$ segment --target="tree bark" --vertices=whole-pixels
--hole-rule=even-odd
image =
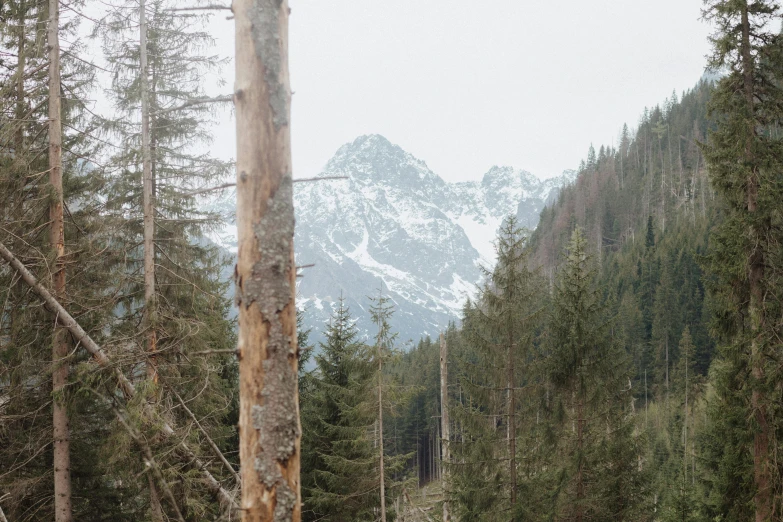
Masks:
[[[25,83],[26,51],[25,47],[26,29],[25,25],[26,11],[26,4],[25,0],[21,0],[18,7],[19,11],[17,43],[17,57],[18,55],[16,86],[16,132],[15,155],[21,155],[25,145],[24,132],[25,125],[23,121],[25,116]]]
[[[443,522],[450,522],[451,518],[448,497],[448,493],[450,489],[450,446],[449,402],[448,397],[448,349],[444,334],[440,333],[440,372],[441,402],[442,458],[445,463],[443,474],[443,491],[444,495],[443,508]]]
[[[49,121],[49,180],[52,192],[49,211],[50,227],[50,246],[54,255],[54,268],[52,276],[52,287],[54,296],[61,301],[65,298],[66,292],[63,205],[61,102],[60,87],[59,4],[59,0],[50,0],[47,32],[49,57],[49,105],[48,109]],[[56,522],[71,522],[72,516],[71,480],[70,473],[70,432],[67,408],[63,395],[67,384],[69,366],[67,360],[69,345],[66,331],[55,322],[52,341],[53,430],[54,501]]]
[[[139,0],[139,42],[140,62],[139,79],[141,95],[142,144],[143,198],[143,247],[144,269],[144,319],[143,323],[145,331],[147,356],[146,367],[147,378],[154,383],[158,382],[156,358],[157,346],[155,299],[154,211],[152,165],[150,143],[150,122],[146,7],[146,0]],[[151,516],[155,522],[163,522],[163,512],[155,481],[150,477],[149,483]]]
[[[760,246],[763,240],[763,235],[756,225],[752,224],[749,231],[749,236],[753,245],[749,257],[748,277],[749,281],[750,299],[748,314],[750,318],[751,339],[751,358],[752,374],[755,380],[751,397],[751,405],[758,428],[754,435],[754,478],[756,489],[754,500],[757,522],[767,522],[772,515],[772,505],[770,461],[769,449],[770,431],[764,394],[759,385],[764,380],[763,355],[761,351],[760,340],[765,321],[763,305],[764,255]],[[743,1],[741,9],[742,41],[741,46],[743,81],[743,92],[749,113],[747,135],[744,152],[746,161],[751,168],[747,181],[747,210],[750,215],[757,213],[757,199],[759,187],[758,169],[756,165],[753,148],[753,141],[756,136],[754,98],[754,82],[753,77],[754,63],[751,51],[749,14],[747,1]]]
[[[379,464],[380,497],[381,513],[381,522],[386,522],[385,491],[384,451],[383,436],[383,405],[382,386],[383,382],[382,365],[382,347],[379,341],[377,346],[378,366],[378,420]]]
[[[517,485],[516,476],[516,412],[514,388],[514,383],[515,379],[514,356],[513,350],[514,344],[512,339],[508,346],[507,362],[508,370],[507,380],[508,394],[508,437],[509,457],[510,479],[510,500],[513,507],[516,503],[516,489]]]
[[[238,259],[235,273],[237,302],[239,308],[240,418],[239,424],[242,489],[242,521],[247,522],[299,522],[301,518],[300,467],[300,435],[297,377],[298,352],[296,331],[293,198],[290,138],[290,94],[288,63],[288,5],[286,0],[234,0],[236,40],[237,195]]]
[[[135,387],[100,347],[47,289],[43,287],[29,270],[0,241],[0,254],[19,275],[24,282],[43,300],[50,312],[54,314],[58,322],[71,333],[75,341],[81,344],[93,358],[96,363],[101,367],[113,370],[119,386],[125,398],[129,400],[135,397]],[[197,457],[183,440],[179,444],[179,449],[185,456],[189,464],[200,471],[210,492],[224,504],[236,509],[236,503],[232,494],[224,488],[210,472],[202,460]],[[163,423],[162,432],[166,437],[174,436],[175,432],[169,424]]]
[[[157,338],[155,326],[155,278],[154,211],[152,166],[150,142],[150,116],[148,70],[146,4],[146,0],[140,0],[139,7],[140,39],[140,70],[139,75],[141,95],[142,139],[143,195],[143,246],[144,268],[144,297],[145,301],[144,318],[144,325],[146,330],[148,359],[146,366],[148,378],[154,382],[158,380],[156,364]]]
[[[577,467],[576,515],[575,518],[576,522],[582,522],[584,517],[584,500],[585,496],[584,477],[584,456],[583,452],[584,444],[584,414],[583,395],[584,391],[580,388],[577,404],[577,456],[578,460]]]

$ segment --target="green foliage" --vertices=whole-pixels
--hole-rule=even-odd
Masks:
[[[372,402],[374,369],[369,348],[357,341],[358,332],[341,298],[325,333],[325,342],[320,344],[320,351],[315,359],[317,369],[311,378],[310,384],[301,398],[301,411],[303,431],[302,446],[302,468],[303,520],[354,520],[371,519],[380,502],[377,489],[378,461],[371,434],[377,416]]]
[[[549,354],[547,367],[549,379],[555,387],[554,410],[561,412],[556,420],[559,437],[557,443],[559,482],[555,504],[556,517],[566,519],[639,520],[645,494],[644,480],[637,467],[641,443],[633,433],[634,419],[631,409],[632,398],[627,354],[612,337],[605,307],[596,284],[596,272],[587,253],[584,235],[580,229],[575,229],[568,247],[566,262],[559,275],[554,298],[552,317],[549,323]]]
[[[455,409],[459,441],[454,450],[452,499],[455,505],[455,514],[459,519],[492,521],[508,519],[508,512],[527,511],[535,507],[532,494],[523,495],[523,491],[539,478],[543,434],[534,422],[541,385],[534,371],[537,355],[537,339],[541,308],[544,300],[542,279],[527,267],[526,236],[513,218],[507,218],[497,240],[498,263],[488,276],[475,303],[469,302],[465,307],[459,355],[459,390],[464,393]],[[511,502],[514,497],[519,498],[518,503]]]

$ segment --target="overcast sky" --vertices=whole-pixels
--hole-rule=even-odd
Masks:
[[[290,0],[290,63],[293,92],[292,139],[294,176],[301,177],[316,175],[340,145],[366,133],[379,133],[426,162],[432,170],[448,181],[477,179],[493,165],[511,165],[545,178],[577,166],[591,144],[613,144],[624,121],[633,128],[644,108],[661,102],[676,89],[678,94],[694,85],[704,72],[710,27],[699,19],[702,0],[363,0]],[[222,157],[234,157],[234,120],[227,112],[218,129],[214,152]],[[221,12],[211,23],[221,54],[233,54],[233,25]],[[228,90],[233,84],[233,64],[225,69]]]

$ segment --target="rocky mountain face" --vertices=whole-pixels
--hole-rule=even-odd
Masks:
[[[378,135],[368,135],[340,148],[318,177],[344,176],[349,179],[295,183],[296,234],[295,243],[297,265],[315,265],[304,269],[298,287],[298,307],[305,309],[305,326],[312,329],[312,339],[318,340],[337,300],[342,296],[357,319],[359,330],[370,338],[375,330],[369,318],[370,296],[383,292],[390,296],[397,308],[391,325],[399,334],[399,342],[404,343],[428,334],[434,336],[451,321],[457,321],[466,298],[473,294],[481,278],[480,266],[490,267],[494,261],[493,241],[504,218],[514,214],[522,226],[536,227],[543,206],[556,195],[560,187],[574,178],[570,170],[559,177],[542,181],[527,172],[506,167],[492,167],[480,181],[448,183],[430,170],[425,163]],[[216,238],[226,249],[236,252],[235,227],[229,227]],[[232,212],[233,194],[220,204],[227,212]]]

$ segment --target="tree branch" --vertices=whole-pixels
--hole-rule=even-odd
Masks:
[[[196,195],[229,188],[235,187],[237,183],[226,183],[213,187],[202,189],[182,194],[188,196]],[[293,183],[310,182],[314,182],[328,180],[338,180],[349,179],[349,176],[327,176],[323,177],[301,178],[291,180]]]
[[[160,109],[156,111],[152,111],[151,114],[158,115],[180,110],[190,107],[200,105],[212,103],[218,103],[233,102],[233,95],[225,95],[212,98],[196,98],[189,100],[178,106],[164,109]]]
[[[241,483],[241,478],[233,467],[228,461],[212,439],[210,437],[191,410],[187,406],[179,394],[174,390],[170,388],[170,390],[178,400],[181,405],[194,422],[195,424],[201,432],[216,455],[235,478],[237,484]]]
[[[76,340],[81,343],[100,367],[112,368],[112,362],[99,345],[93,340],[67,311],[51,294],[47,289],[40,284],[32,273],[0,241],[0,257],[6,260],[22,279],[46,304],[50,312],[54,313],[61,326],[69,330]],[[227,491],[208,470],[206,466],[193,452],[183,440],[178,446],[187,458],[189,463],[201,472],[206,481],[211,492],[225,504],[233,508],[238,509],[237,503],[232,494]],[[114,373],[126,399],[134,398],[135,394],[135,388],[118,367],[113,367]],[[174,429],[167,423],[163,423],[162,432],[168,437],[174,436]]]
[[[114,408],[115,413],[120,422],[134,441],[141,447],[144,453],[146,465],[151,468],[152,472],[174,510],[178,520],[181,522],[185,522],[175,498],[163,476],[155,460],[149,445],[135,429],[131,427],[120,410]]]

